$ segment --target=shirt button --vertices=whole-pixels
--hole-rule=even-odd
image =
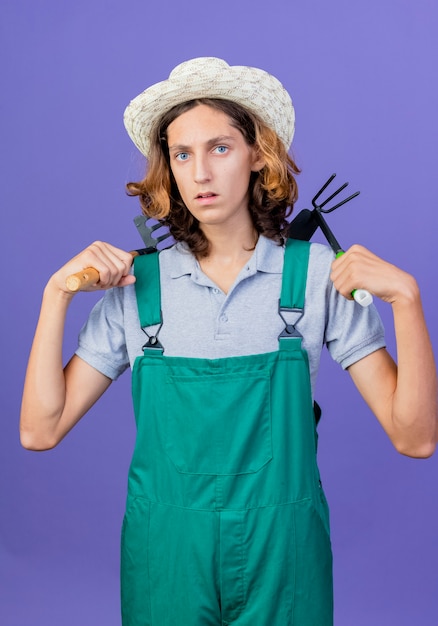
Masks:
[[[215,294],[219,294],[219,289],[215,288],[213,290],[214,295]]]
[[[226,316],[225,314],[221,316],[220,320],[223,322],[227,322],[228,320],[227,314]]]

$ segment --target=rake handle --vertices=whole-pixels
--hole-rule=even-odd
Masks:
[[[336,256],[336,258],[344,254],[344,252],[341,247],[320,211],[316,207],[311,213],[311,214],[315,221],[319,226]],[[354,289],[351,293],[353,298],[360,306],[365,307],[369,306],[374,301],[372,296],[366,289]]]
[[[363,289],[354,289],[351,293],[352,297],[357,303],[363,307],[366,307],[373,303],[373,298],[371,294],[367,290]],[[337,258],[343,255],[345,251],[339,250],[336,255],[336,259]]]
[[[66,278],[65,285],[69,291],[74,293],[81,291],[90,286],[94,285],[99,282],[100,278],[99,271],[92,267],[88,267],[76,273],[70,275]],[[130,252],[133,259],[139,255],[139,251],[134,250]]]

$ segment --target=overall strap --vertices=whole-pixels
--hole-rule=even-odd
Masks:
[[[304,306],[310,248],[310,242],[293,239],[288,239],[286,243],[285,251],[281,294],[280,301],[280,308],[283,310],[304,311]]]
[[[159,267],[159,254],[157,250],[152,253],[135,257],[134,262],[134,274],[136,278],[135,288],[140,322],[142,328],[155,325],[162,323],[161,306],[160,276]]]
[[[296,349],[293,344],[289,344],[291,339],[300,339],[299,345],[301,345],[301,334],[294,326],[304,313],[304,306],[308,264],[310,247],[309,242],[300,240],[288,239],[286,243],[284,258],[284,262],[282,280],[282,287],[279,305],[279,314],[285,324],[285,328],[279,336],[280,344],[282,346],[282,340],[287,340],[285,345],[283,341],[283,347],[290,349]],[[295,323],[293,324],[287,321],[284,315],[286,313],[294,313]]]
[[[307,241],[288,239],[286,243],[284,261],[282,284],[282,289],[280,299],[279,312],[283,320],[286,324],[286,327],[279,337],[280,345],[284,347],[288,346],[294,348],[301,345],[302,335],[291,325],[287,324],[281,312],[291,312],[300,313],[298,320],[304,312],[305,295],[310,251],[310,243]],[[321,408],[314,400],[313,405],[315,420],[316,426],[321,418]],[[315,441],[317,446],[317,434],[315,429]]]

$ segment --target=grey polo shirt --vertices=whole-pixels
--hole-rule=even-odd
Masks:
[[[208,358],[218,358],[272,352],[278,349],[278,336],[285,326],[277,312],[281,287],[284,249],[261,235],[252,256],[240,273],[228,294],[223,293],[202,271],[197,261],[184,244],[178,244],[160,253],[161,300],[163,323],[159,336],[165,355]],[[303,337],[303,346],[308,352],[312,383],[314,388],[322,347],[326,344],[332,357],[345,368],[385,345],[382,323],[374,306],[363,308],[353,301],[347,300],[337,293],[329,278],[333,254],[327,246],[311,244],[304,314],[296,324]],[[110,289],[93,309],[80,334],[77,355],[109,378],[115,379],[142,354],[142,347],[147,338],[140,327],[134,286]],[[155,328],[144,329],[150,334],[154,334]]]

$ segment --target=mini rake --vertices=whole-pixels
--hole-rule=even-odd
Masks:
[[[288,231],[288,237],[308,241],[309,241],[319,226],[324,235],[337,258],[345,253],[327,223],[323,215],[324,214],[330,213],[359,195],[360,192],[356,192],[329,208],[323,208],[329,203],[342,191],[348,186],[348,182],[343,184],[326,199],[318,204],[319,198],[335,178],[336,174],[332,174],[326,182],[312,199],[313,210],[303,209],[290,224]],[[363,289],[356,289],[351,293],[355,301],[364,307],[369,306],[373,300],[372,295],[367,291]]]
[[[166,227],[162,223],[150,218],[148,218],[143,215],[139,215],[134,218],[134,222],[145,246],[144,248],[130,251],[133,259],[137,256],[152,253],[156,251],[159,244],[169,238],[169,246],[173,241],[170,234]],[[76,292],[86,289],[86,287],[99,283],[99,273],[95,268],[89,267],[66,278],[66,285],[70,292]],[[161,249],[166,246],[160,246]]]

